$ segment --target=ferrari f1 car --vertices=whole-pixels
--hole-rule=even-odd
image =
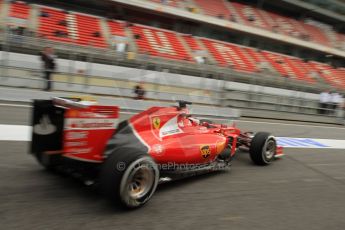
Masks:
[[[113,202],[129,208],[137,208],[148,202],[154,193],[159,183],[189,176],[220,170],[228,170],[237,150],[247,151],[255,165],[268,165],[276,158],[282,156],[282,148],[277,145],[274,136],[266,132],[252,133],[243,133],[238,128],[222,124],[215,124],[207,120],[200,120],[190,115],[187,106],[188,102],[180,101],[178,106],[168,107],[153,107],[146,110],[118,123],[119,117],[119,108],[115,106],[103,106],[85,103],[63,98],[54,98],[50,100],[34,100],[32,122],[33,130],[32,135],[31,152],[44,167],[51,170],[60,170],[82,178],[85,183],[89,184],[96,183],[104,194]]]

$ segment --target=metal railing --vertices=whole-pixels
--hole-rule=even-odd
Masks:
[[[299,113],[300,114],[315,115],[319,114],[318,101],[303,98],[298,95],[294,96],[285,96],[249,91],[243,91],[225,90],[222,92],[216,91],[212,92],[208,95],[193,95],[190,87],[191,93],[186,94],[163,90],[162,91],[159,85],[153,90],[147,90],[147,99],[155,101],[174,101],[180,99],[189,100],[197,104],[214,105],[218,105],[242,109],[247,108],[281,112]],[[128,86],[112,85],[106,86],[89,84],[91,79],[106,80],[112,79],[114,82],[119,79],[114,79],[108,77],[72,74],[67,72],[60,72],[54,74],[61,74],[70,78],[66,81],[53,81],[53,89],[71,93],[91,93],[91,94],[112,96],[122,98],[129,98],[134,96],[133,91],[128,81]],[[34,70],[26,68],[19,68],[15,69],[2,66],[1,71],[7,68],[7,72],[9,75],[0,81],[0,85],[7,86],[11,86],[36,89],[41,89],[45,86],[45,81],[40,70]],[[29,73],[25,76],[17,76],[9,73],[14,70],[20,70]],[[82,77],[84,82],[73,82],[73,77]],[[334,110],[326,109],[328,112],[327,116],[335,116]],[[13,84],[7,80],[17,80],[18,84]],[[236,98],[228,95],[228,93],[240,96]]]
[[[68,77],[67,81],[56,80],[52,80],[52,85],[54,90],[57,90],[69,92],[92,93],[100,95],[109,95],[117,97],[134,97],[133,88],[130,80],[125,81],[125,80],[117,78],[90,75],[86,74],[75,74],[68,72],[55,72],[52,76],[60,75]],[[158,84],[153,90],[145,89],[147,98],[151,100],[170,101],[175,101],[179,99],[189,100],[195,103],[202,104],[216,105],[220,104],[219,92],[215,90],[208,95],[201,95],[194,93],[203,89],[199,88],[196,88],[185,86],[186,87],[170,85],[166,84]],[[7,75],[0,78],[0,85],[4,86],[40,89],[43,89],[46,81],[43,77],[42,71],[37,69],[35,70],[27,68],[10,67],[6,66],[0,66],[0,73],[7,73]],[[90,84],[90,80],[102,80],[111,81],[111,85]],[[180,89],[184,91],[189,91],[186,94],[175,92],[171,90],[162,89],[160,88],[168,86],[176,89]],[[11,73],[16,70],[24,71],[28,74],[24,76],[17,76]],[[78,76],[84,80],[81,82],[74,82],[73,79]],[[117,81],[121,81],[123,86],[119,85]],[[152,84],[148,82],[145,84]]]

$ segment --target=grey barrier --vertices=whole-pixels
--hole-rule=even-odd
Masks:
[[[309,114],[313,115],[318,114],[318,95],[311,94],[306,96],[312,96],[315,98],[308,98],[298,97],[302,95],[289,96],[285,95],[276,95],[251,91],[230,90],[223,86],[223,92],[216,91],[212,91],[210,95],[193,95],[192,93],[184,94],[172,92],[164,92],[160,91],[160,85],[154,90],[147,90],[146,98],[153,100],[170,101],[183,100],[187,100],[198,104],[217,105],[236,108],[247,108],[296,113]],[[119,97],[124,97],[128,98],[133,96],[133,88],[125,88],[115,85],[107,87],[94,85],[90,84],[87,79],[93,77],[93,78],[108,79],[106,78],[83,75],[85,79],[83,83],[65,82],[54,82],[53,86],[54,90],[65,91],[76,94],[81,92],[99,95],[107,95]],[[0,85],[9,86],[42,89],[45,83],[38,70],[34,71],[27,69],[18,69],[32,74],[28,77],[24,76],[8,76],[4,79],[0,80]],[[10,73],[16,69],[12,69],[7,73]],[[161,82],[169,85],[169,82]],[[330,113],[331,117],[334,114]]]
[[[53,97],[69,97],[72,95],[67,92],[47,92],[36,90],[29,89],[7,88],[0,88],[0,100],[4,101],[29,103],[34,99],[49,99]],[[101,105],[116,105],[120,107],[122,111],[132,112],[134,113],[139,112],[154,106],[170,106],[177,105],[177,103],[172,101],[170,102],[157,101],[139,100],[135,100],[128,98],[111,97],[101,96],[97,96],[96,99]],[[192,105],[190,110],[192,114],[200,116],[207,116],[215,118],[234,119],[239,118],[241,114],[239,109],[228,108],[213,106]],[[84,94],[80,92],[79,96],[83,96]]]

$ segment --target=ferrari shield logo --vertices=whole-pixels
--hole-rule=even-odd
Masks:
[[[154,117],[152,120],[153,127],[156,129],[159,129],[160,127],[161,122],[159,117]]]
[[[206,145],[204,145],[200,147],[201,156],[205,159],[209,157],[211,153],[210,146]]]

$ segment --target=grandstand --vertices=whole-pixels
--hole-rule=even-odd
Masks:
[[[29,53],[37,53],[43,46],[52,45],[57,48],[59,56],[67,59],[74,58],[109,64],[123,65],[138,68],[148,68],[169,69],[170,72],[250,83],[257,83],[287,89],[298,86],[298,90],[317,93],[325,88],[345,90],[345,16],[340,14],[318,13],[318,8],[311,12],[298,3],[288,4],[284,1],[275,1],[179,0],[147,0],[69,1],[7,1],[3,0],[0,9],[0,20],[2,27],[1,45],[3,51]],[[115,48],[121,42],[127,46],[126,50],[115,52]],[[277,2],[281,2],[282,7],[277,7]]]

